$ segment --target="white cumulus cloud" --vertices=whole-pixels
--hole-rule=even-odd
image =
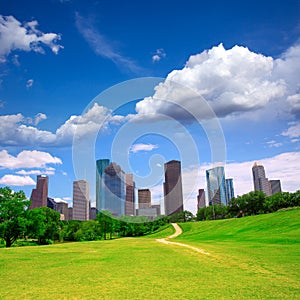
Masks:
[[[16,156],[10,155],[5,149],[0,152],[0,167],[8,169],[29,168],[46,168],[47,164],[62,164],[61,159],[57,157],[53,157],[50,153],[35,150],[31,151],[25,150],[21,152]]]
[[[4,175],[1,179],[0,177],[0,184],[10,186],[21,186],[34,185],[36,184],[33,179],[29,176],[22,176],[14,175],[6,174],[8,175]]]
[[[37,21],[33,21],[22,23],[12,16],[6,16],[0,15],[0,45],[1,43],[0,52],[0,62],[5,62],[7,57],[11,52],[15,50],[32,51],[40,53],[44,53],[44,49],[43,46],[47,46],[51,49],[53,53],[57,54],[62,47],[62,46],[57,43],[61,38],[59,34],[53,33],[44,33],[37,29],[38,23]]]
[[[246,47],[236,46],[227,50],[221,44],[199,54],[190,56],[184,68],[170,72],[165,81],[156,87],[154,95],[146,98],[136,104],[136,110],[139,115],[153,115],[161,113],[178,118],[185,119],[191,117],[178,108],[183,107],[197,117],[204,118],[206,114],[197,94],[202,96],[210,105],[218,117],[234,116],[273,107],[273,109],[280,107],[280,110],[295,114],[299,113],[299,97],[297,92],[299,88],[300,60],[300,46],[292,47],[277,59],[253,52]],[[172,105],[162,100],[172,101],[177,105]]]
[[[78,139],[84,138],[91,134],[97,133],[100,129],[103,130],[107,129],[108,124],[118,124],[124,121],[127,117],[116,115],[112,115],[110,110],[103,106],[101,106],[96,103],[80,116],[73,115],[53,133],[46,130],[41,130],[35,127],[41,121],[48,117],[42,113],[37,114],[34,119],[24,117],[22,114],[0,116],[0,146],[18,146],[29,145],[52,146],[58,146],[71,145],[75,134]],[[28,122],[30,124],[36,125],[34,126],[28,126]]]

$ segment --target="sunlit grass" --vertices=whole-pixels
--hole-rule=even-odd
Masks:
[[[155,239],[167,236],[173,233],[173,229],[169,227],[147,238],[126,238],[109,241],[105,241],[59,244],[47,246],[0,249],[0,299],[225,299],[300,299],[299,274],[299,228],[300,210],[263,216],[244,218],[246,219],[181,224],[185,232],[175,240],[193,245],[204,249],[211,254],[207,256],[181,247],[158,243]]]

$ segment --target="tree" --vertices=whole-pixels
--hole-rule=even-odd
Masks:
[[[14,242],[23,235],[26,229],[26,221],[25,212],[26,208],[30,205],[30,200],[27,199],[23,191],[16,192],[12,191],[9,187],[0,188],[0,238],[4,238],[7,247],[11,247]]]
[[[38,244],[48,244],[55,240],[59,238],[60,222],[60,215],[58,212],[51,209],[47,207],[39,207],[41,208],[36,208],[32,210],[27,211],[26,215],[27,217],[27,233],[29,237],[38,239]]]

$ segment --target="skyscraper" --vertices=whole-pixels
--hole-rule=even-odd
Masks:
[[[97,211],[99,211],[104,208],[104,188],[103,175],[106,167],[108,167],[110,163],[110,160],[108,159],[101,159],[96,161],[96,207]]]
[[[205,197],[205,193],[204,189],[200,189],[198,190],[197,201],[197,212],[201,207],[205,207],[206,205]]]
[[[225,179],[226,195],[226,203],[228,204],[231,199],[234,198],[234,194],[233,179],[231,178],[229,179]]]
[[[205,171],[206,172],[207,186],[209,202],[209,205],[213,205],[220,204],[226,205],[226,195],[225,178],[224,167],[216,167]]]
[[[121,167],[115,163],[111,163],[107,168],[106,166],[103,176],[105,188],[104,191],[104,207],[100,208],[111,212],[114,216],[120,216],[125,214],[126,187],[126,181],[125,174]]]
[[[126,194],[125,211],[125,215],[130,216],[136,215],[135,214],[135,183],[133,180],[133,175],[131,174],[126,174]]]
[[[42,175],[38,175],[37,178],[37,183],[36,188],[32,190],[31,197],[30,196],[31,204],[29,208],[30,209],[32,209],[40,207],[47,207],[48,189],[48,176]]]
[[[165,175],[164,190],[165,215],[169,215],[178,213],[183,211],[183,194],[182,189],[181,166],[181,161],[172,160],[164,164]]]
[[[149,189],[139,189],[138,192],[138,205],[139,209],[148,208],[152,207],[151,206],[151,193]]]
[[[265,175],[265,171],[263,166],[258,164],[259,163],[255,162],[252,168],[253,177],[254,189],[256,191],[261,191],[265,193],[268,196],[272,195],[271,185],[268,179]]]
[[[89,211],[90,207],[89,198],[89,186],[87,181],[83,180],[73,181],[73,220],[83,220],[81,221],[89,220]]]
[[[269,183],[270,181],[272,195],[283,191],[281,189],[281,184],[280,180],[270,180]]]

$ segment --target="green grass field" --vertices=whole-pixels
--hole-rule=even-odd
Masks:
[[[58,244],[47,246],[0,249],[0,299],[300,299],[300,209],[238,219],[179,224],[185,232],[174,240],[201,248],[211,254],[205,255],[183,247],[158,243],[155,239],[171,235],[173,230],[169,227],[147,238],[126,238],[107,241]]]

